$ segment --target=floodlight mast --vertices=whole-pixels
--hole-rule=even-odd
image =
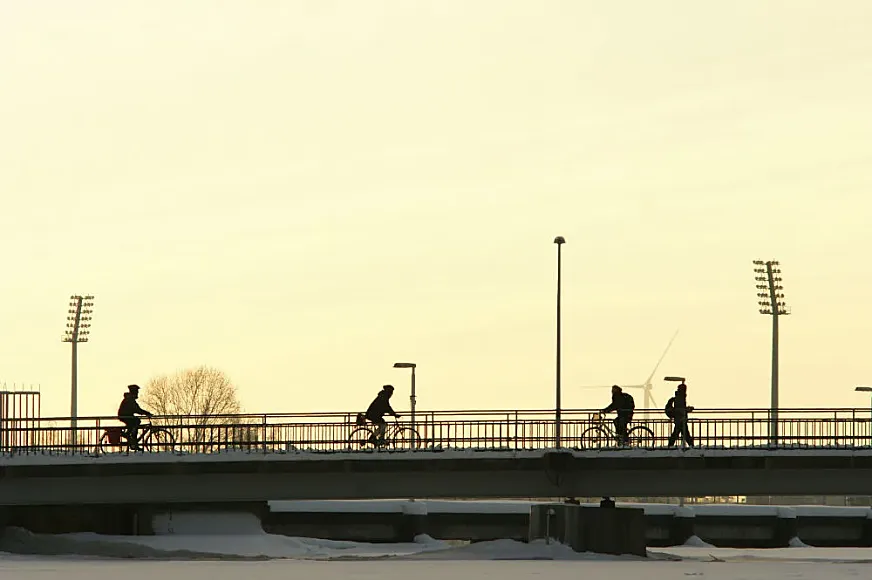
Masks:
[[[77,407],[77,347],[78,343],[88,342],[90,331],[94,295],[72,295],[70,299],[67,321],[66,330],[62,341],[71,343],[72,350],[71,363],[71,446],[76,447]]]
[[[778,442],[779,376],[779,316],[791,314],[784,300],[780,265],[778,261],[771,261],[754,260],[755,279],[757,283],[759,312],[772,317],[772,342],[771,377],[770,432],[770,443],[776,447]]]

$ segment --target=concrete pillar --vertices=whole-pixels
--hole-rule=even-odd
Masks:
[[[530,523],[528,537],[530,541],[544,539],[557,542],[570,547],[577,552],[589,551],[598,553],[646,555],[644,509],[608,507],[604,508],[579,506],[568,504],[536,504],[531,506]]]
[[[428,534],[428,524],[427,526],[428,514],[426,504],[422,502],[412,500],[402,505],[402,516],[397,531],[397,541],[402,542],[410,542],[414,541],[415,537],[422,534]]]
[[[776,511],[776,517],[775,530],[773,536],[773,547],[789,547],[792,539],[797,537],[798,529],[796,514],[794,509],[783,507],[778,507]]]
[[[872,510],[869,510],[866,517],[863,525],[862,540],[862,547],[872,547]]]
[[[695,535],[695,515],[691,509],[684,507],[680,507],[675,510],[670,528],[670,541],[671,545],[684,545],[691,537]]]

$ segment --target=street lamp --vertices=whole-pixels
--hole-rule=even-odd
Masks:
[[[872,393],[872,387],[868,386],[857,386],[854,391],[861,392],[865,392]],[[870,399],[870,439],[872,439],[872,399]]]
[[[664,377],[663,381],[674,382],[684,383],[686,382],[686,378],[684,377],[672,376],[671,376]]]
[[[72,295],[70,300],[66,328],[62,341],[71,343],[72,348],[71,369],[71,443],[74,447],[76,443],[77,409],[77,344],[89,341],[91,315],[94,296],[90,295]]]
[[[415,374],[416,364],[408,362],[397,362],[392,366],[395,368],[411,368],[411,393],[410,398],[411,418],[412,428],[415,428],[416,393],[415,386]]]
[[[561,249],[565,241],[564,237],[558,236],[553,240],[557,247],[557,288],[556,311],[556,392],[555,419],[555,447],[560,449],[561,443],[561,257]]]
[[[778,437],[778,413],[779,403],[778,399],[779,363],[778,351],[779,337],[779,316],[791,314],[784,301],[780,266],[778,261],[768,261],[754,260],[756,279],[757,284],[759,313],[772,316],[772,347],[771,380],[770,431],[771,444],[777,445]]]

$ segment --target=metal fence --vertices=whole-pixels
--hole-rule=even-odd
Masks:
[[[356,413],[312,413],[308,414],[256,414],[197,417],[157,417],[144,421],[142,445],[142,452],[209,453],[239,451],[255,453],[322,452],[364,452],[370,449],[371,424],[363,427],[357,424]],[[801,448],[851,449],[872,447],[872,418],[868,409],[783,409],[778,412],[777,433],[771,433],[772,422],[768,409],[703,409],[693,412],[689,423],[696,447],[731,449],[740,448],[794,449]],[[388,422],[386,449],[409,450],[471,449],[476,450],[532,450],[556,447],[554,412],[548,410],[510,411],[446,411],[418,413],[413,421]],[[80,417],[73,423],[70,418],[6,419],[0,426],[0,452],[7,454],[77,454],[98,455],[129,452],[126,442],[119,438],[122,424],[114,417]],[[612,417],[602,417],[594,410],[565,410],[560,425],[561,447],[572,449],[619,449]],[[666,447],[674,425],[661,411],[637,411],[631,425],[630,447],[657,449]]]

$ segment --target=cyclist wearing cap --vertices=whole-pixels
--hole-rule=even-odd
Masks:
[[[375,426],[374,434],[369,438],[369,442],[373,444],[383,444],[387,425],[383,415],[389,414],[396,418],[400,417],[392,408],[390,404],[390,399],[395,388],[391,385],[384,385],[382,389],[369,406],[365,414],[366,419],[373,423]]]
[[[123,398],[118,410],[118,419],[126,425],[128,429],[128,444],[131,449],[135,450],[139,448],[137,441],[138,431],[141,421],[135,414],[144,415],[148,417],[152,417],[152,413],[141,408],[137,401],[140,386],[134,384],[128,386],[128,392],[124,394]]]

